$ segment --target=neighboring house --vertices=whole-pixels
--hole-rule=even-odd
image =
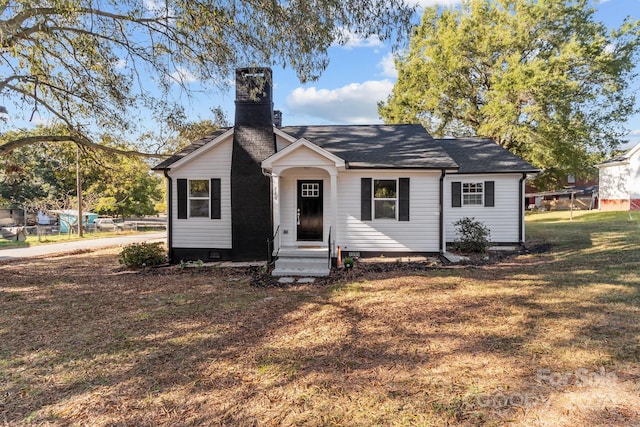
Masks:
[[[20,208],[0,208],[0,227],[7,226],[26,225],[27,221],[26,213],[24,209]]]
[[[623,154],[610,159],[597,165],[599,172],[599,185],[600,209],[605,211],[614,210],[640,210],[640,142],[638,144]]]
[[[541,190],[535,186],[533,182],[528,182],[525,187],[525,196],[528,209],[533,210],[569,210],[573,209],[590,210],[598,208],[598,177],[596,173],[585,178],[577,178],[572,175],[568,175],[563,179],[556,183],[555,187],[547,190]]]
[[[168,243],[171,261],[224,259],[239,260],[267,259],[271,249],[278,257],[275,274],[293,274],[301,263],[300,259],[320,258],[315,274],[326,274],[328,253],[335,259],[339,245],[343,255],[362,256],[435,254],[446,251],[446,244],[456,240],[454,222],[463,217],[474,217],[489,226],[492,241],[498,244],[521,244],[524,240],[524,181],[528,174],[537,173],[536,169],[488,139],[433,139],[421,125],[379,125],[275,126],[270,83],[256,98],[249,95],[259,86],[255,79],[264,77],[271,83],[271,70],[262,68],[236,70],[236,114],[234,127],[222,129],[198,141],[156,166],[168,179]]]

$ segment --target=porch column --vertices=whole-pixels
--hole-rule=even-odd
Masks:
[[[330,171],[330,172],[331,204],[332,208],[331,219],[332,241],[337,243],[337,217],[338,201],[338,197],[337,190],[338,192],[337,179],[337,171],[335,170]],[[331,248],[332,255],[336,255],[334,248]]]
[[[279,176],[275,171],[271,176],[272,180],[273,192],[273,227],[272,234],[276,231],[280,225],[281,221],[280,213]],[[274,243],[280,246],[280,240],[279,236],[274,236],[278,239]]]

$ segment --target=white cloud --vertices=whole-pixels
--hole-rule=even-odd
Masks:
[[[394,59],[394,55],[392,52],[388,52],[382,59],[378,65],[378,67],[382,69],[382,76],[392,78],[397,78],[398,73],[395,64]]]
[[[144,0],[144,8],[150,12],[161,12],[165,10],[165,3],[157,0]]]
[[[52,117],[46,116],[41,116],[39,112],[36,112],[31,118],[30,122],[32,125],[39,126],[50,127],[55,125],[56,123],[56,119]]]
[[[335,44],[335,46],[339,46],[343,47],[347,49],[360,48],[375,48],[382,47],[384,44],[377,35],[370,35],[369,37],[365,38],[345,28],[339,30],[340,33],[339,38],[346,41],[345,43],[341,44]]]
[[[628,136],[635,137],[640,137],[640,129],[633,129],[635,130],[631,130],[628,134]]]
[[[118,69],[122,69],[126,68],[127,65],[127,61],[124,59],[118,59],[114,64],[115,68]]]
[[[351,124],[370,124],[381,123],[377,110],[377,102],[385,100],[392,90],[394,83],[390,80],[385,79],[380,81],[369,81],[362,83],[353,83],[337,89],[297,88],[287,97],[287,106],[295,116],[304,116],[312,118],[314,123]]]
[[[405,0],[406,4],[413,6],[419,6],[419,8],[423,8],[435,6],[435,5],[444,6],[448,7],[455,6],[461,3],[461,0]]]
[[[185,84],[197,82],[198,78],[189,70],[183,67],[177,67],[175,71],[170,74],[171,80],[181,84]]]

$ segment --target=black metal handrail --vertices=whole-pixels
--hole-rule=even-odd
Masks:
[[[274,262],[274,258],[276,257],[273,256],[274,244],[277,236],[278,236],[280,225],[278,225],[271,239],[267,238],[268,259],[268,263],[271,264]],[[277,253],[276,256],[277,258]]]
[[[330,270],[331,268],[331,259],[332,251],[331,234],[332,230],[331,226],[330,226],[328,234],[328,266]]]

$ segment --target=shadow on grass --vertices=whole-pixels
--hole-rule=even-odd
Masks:
[[[622,227],[580,229],[553,224],[549,232],[560,242],[569,235],[581,236],[565,247],[556,243],[554,252],[509,259],[500,264],[480,267],[380,273],[338,286],[265,289],[249,287],[250,274],[208,269],[192,273],[145,274],[119,270],[114,257],[98,254],[0,266],[2,277],[0,308],[0,419],[10,424],[45,423],[110,425],[207,424],[236,425],[272,424],[295,425],[445,424],[480,425],[515,420],[526,426],[537,418],[585,424],[616,425],[616,416],[631,425],[640,423],[637,396],[622,402],[607,397],[607,408],[572,404],[573,413],[567,415],[565,399],[591,392],[596,403],[603,403],[594,390],[614,391],[617,396],[627,396],[637,378],[640,294],[638,235]],[[580,377],[600,379],[601,367],[617,375],[610,384],[585,383]]]

